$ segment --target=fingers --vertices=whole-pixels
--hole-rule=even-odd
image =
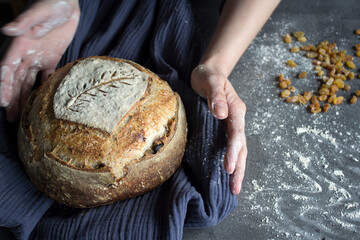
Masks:
[[[36,69],[30,69],[28,72],[26,77],[21,87],[21,90],[19,102],[19,116],[21,116],[21,114],[31,93],[33,84],[34,84],[38,70]]]
[[[32,87],[36,78],[36,75],[38,71],[38,69],[29,69],[24,70],[20,68],[19,68],[15,76],[19,77],[14,81],[13,86],[12,98],[6,109],[7,121],[12,122],[17,121],[20,116],[28,98],[32,90]],[[20,72],[22,73],[17,73]]]
[[[36,3],[29,9],[22,14],[18,16],[15,20],[7,24],[1,29],[4,34],[10,36],[19,36],[24,34],[28,37],[37,38],[43,36],[56,27],[66,22],[69,18],[71,14],[71,8],[70,4],[66,1],[43,1]]]
[[[9,104],[6,108],[6,111],[7,119],[9,122],[13,122],[17,120],[19,113],[19,101],[21,89],[22,82],[19,80],[17,80],[13,82],[13,87],[12,96],[11,100]]]
[[[13,81],[13,77],[11,74],[11,69],[8,67],[10,66],[2,66],[0,70],[1,71],[0,84],[0,106],[3,107],[7,107],[10,103],[12,96]]]
[[[0,72],[0,106],[5,107],[6,107],[10,104],[13,94],[15,76],[14,76],[21,62],[21,58],[16,59],[13,57],[5,57],[8,61],[2,64],[1,63]],[[16,54],[13,55],[16,56]]]
[[[224,161],[224,167],[227,172],[231,175],[230,180],[230,189],[234,194],[238,194],[240,191],[242,182],[244,175],[245,170],[247,153],[247,149],[245,133],[245,120],[246,106],[241,100],[232,86],[230,82],[228,82],[225,88],[225,91],[228,103],[229,115],[226,121],[227,125],[228,139],[227,149]]]
[[[0,65],[0,72],[1,70],[0,79],[0,106],[5,107],[9,106],[11,102],[13,95],[14,87],[14,83],[16,80],[15,74],[20,66],[22,65],[21,48],[22,45],[14,46],[14,42],[18,41],[14,40],[7,51]]]
[[[228,145],[224,163],[226,171],[231,174],[233,173],[235,168],[238,157],[241,150],[246,145],[245,140],[245,117],[246,107],[244,103],[242,102],[233,88],[230,82],[226,85],[226,95],[228,103],[229,115],[227,119],[226,118],[228,137]]]
[[[27,48],[26,42],[22,41],[22,36],[14,39],[4,58],[0,69],[1,73],[0,90],[0,106],[6,107],[7,117],[8,121],[16,121],[18,118],[24,104],[24,102],[27,98],[32,88],[32,84],[33,84],[38,67],[34,65],[33,58],[29,55],[25,53]],[[32,77],[32,82],[30,86],[29,76],[30,72]]]
[[[235,169],[233,173],[230,177],[230,188],[233,194],[237,194],[236,195],[240,193],[242,186],[243,179],[245,174],[246,162],[247,152],[246,141],[245,139],[245,144],[243,148],[241,150],[239,154]]]

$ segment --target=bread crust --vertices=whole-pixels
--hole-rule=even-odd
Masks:
[[[133,62],[121,59],[97,56],[92,58],[128,63],[148,75],[148,88],[142,97],[119,122],[113,132],[109,133],[102,130],[74,122],[56,118],[52,107],[54,94],[62,80],[80,60],[70,63],[59,69],[37,90],[33,92],[27,103],[21,119],[18,135],[19,155],[25,169],[33,183],[42,191],[57,201],[73,207],[85,208],[108,204],[141,195],[155,188],[171,177],[180,165],[185,150],[187,130],[186,116],[183,104],[178,94],[172,91],[169,85],[149,70]]]

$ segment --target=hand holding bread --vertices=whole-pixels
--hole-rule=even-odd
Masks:
[[[2,28],[2,32],[6,35],[14,37],[7,51],[0,64],[0,106],[6,108],[7,117],[8,121],[15,121],[18,119],[26,101],[30,94],[38,72],[42,72],[42,79],[45,80],[49,74],[53,72],[61,57],[70,43],[75,33],[80,13],[79,7],[77,1],[73,0],[66,1],[54,0],[45,0],[36,3],[12,22],[6,25]]]

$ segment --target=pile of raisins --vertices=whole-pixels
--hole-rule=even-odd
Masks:
[[[338,96],[339,91],[350,91],[351,88],[348,82],[356,77],[354,72],[353,72],[356,67],[353,61],[355,57],[350,55],[344,50],[338,50],[335,43],[330,43],[327,41],[323,41],[316,46],[311,44],[291,47],[290,51],[293,53],[305,52],[305,57],[312,59],[316,76],[319,77],[322,83],[318,91],[306,91],[301,94],[295,94],[296,90],[289,78],[285,78],[284,74],[279,74],[278,79],[280,88],[283,89],[280,95],[287,103],[298,103],[309,107],[311,113],[327,112],[332,105],[338,105],[344,102],[344,96]],[[285,35],[284,40],[285,43],[291,44],[293,40],[301,42],[306,42],[307,40],[304,32],[293,32],[295,33]],[[350,104],[355,104],[360,94],[360,89],[353,92],[349,100]],[[286,63],[288,67],[295,68],[298,66],[294,60],[288,60]],[[356,50],[355,55],[360,57],[360,44],[356,44],[354,48]],[[301,72],[297,76],[299,79],[308,77],[308,72]],[[356,29],[355,34],[360,35],[360,29]],[[358,77],[360,80],[360,75]]]

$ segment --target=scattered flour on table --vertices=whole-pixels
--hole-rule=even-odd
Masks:
[[[303,106],[286,104],[279,97],[280,90],[277,85],[276,77],[282,72],[286,77],[293,78],[301,71],[313,72],[312,61],[304,57],[296,56],[289,51],[289,46],[282,41],[282,36],[289,32],[301,30],[286,20],[280,21],[270,21],[275,30],[279,28],[280,32],[266,33],[260,33],[252,43],[240,63],[244,70],[234,71],[231,77],[232,81],[243,81],[237,90],[240,96],[248,106],[246,131],[248,138],[256,147],[248,150],[256,152],[252,159],[248,159],[248,174],[255,171],[244,185],[242,193],[239,197],[241,202],[239,210],[259,221],[255,222],[260,228],[278,232],[279,237],[295,239],[321,239],[326,236],[327,240],[354,236],[354,232],[360,232],[360,185],[358,180],[360,176],[359,156],[360,134],[353,134],[355,130],[360,133],[360,124],[349,127],[342,123],[342,109],[337,108],[328,114],[318,114],[314,115],[307,113]],[[298,93],[309,90],[317,89],[320,83],[311,78],[301,80],[297,79],[292,82],[297,86]],[[344,39],[339,36],[337,43],[341,50],[345,46],[351,46],[348,39]],[[287,68],[285,62],[290,59],[296,60],[299,68],[293,69]],[[308,39],[316,38],[310,33],[306,33]],[[335,31],[329,28],[323,31]],[[314,229],[320,229],[317,233]]]
[[[334,145],[336,146],[336,139],[330,135],[329,130],[322,130],[315,128],[317,127],[306,126],[304,127],[299,127],[296,129],[296,133],[299,134],[308,133],[306,134],[311,134],[314,136],[319,136],[329,141]]]

